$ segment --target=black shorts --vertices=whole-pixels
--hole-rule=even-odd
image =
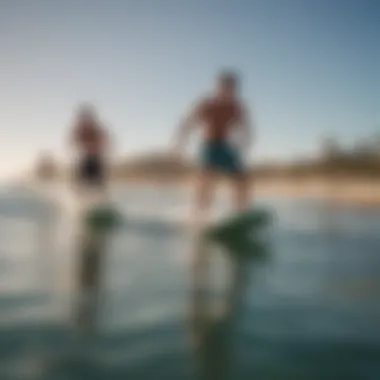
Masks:
[[[79,163],[77,167],[76,174],[76,180],[81,184],[93,186],[104,186],[106,179],[106,166],[104,162],[103,158],[96,155],[90,155],[82,158]]]

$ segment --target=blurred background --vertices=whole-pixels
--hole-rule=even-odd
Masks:
[[[309,0],[241,0],[177,1],[171,0],[47,1],[0,0],[0,242],[0,379],[203,379],[376,380],[380,378],[380,120],[380,49],[378,44],[380,5],[376,0]],[[252,260],[246,265],[249,279],[244,285],[244,298],[233,322],[212,323],[208,337],[197,343],[187,317],[192,306],[191,261],[196,248],[190,236],[179,227],[187,217],[193,198],[193,184],[197,174],[195,137],[181,162],[170,153],[170,140],[180,118],[198,98],[212,90],[217,72],[225,67],[237,69],[241,75],[242,94],[254,117],[257,139],[249,160],[249,174],[253,187],[253,204],[269,210],[275,219],[269,229],[270,255],[266,260]],[[123,214],[145,221],[131,228],[126,225],[114,232],[102,252],[101,304],[97,333],[89,339],[78,339],[70,311],[78,277],[76,230],[69,207],[71,152],[67,144],[75,106],[83,102],[92,102],[114,139],[111,176],[112,199]],[[228,292],[230,274],[234,264],[217,249],[212,252],[210,280],[212,310]],[[222,180],[215,204],[215,214],[229,212],[228,183]]]

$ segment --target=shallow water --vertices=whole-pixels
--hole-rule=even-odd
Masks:
[[[42,205],[15,199],[13,194],[2,194],[0,205],[0,379],[29,379],[33,378],[60,379],[198,379],[197,360],[188,344],[190,333],[185,319],[189,306],[189,257],[192,249],[190,239],[186,234],[170,229],[123,229],[116,233],[106,254],[103,293],[99,335],[86,346],[78,348],[70,323],[70,307],[75,265],[70,226],[61,221],[58,235],[54,236],[53,216],[48,221],[41,211]],[[250,278],[243,305],[232,326],[216,327],[222,331],[210,359],[215,363],[225,363],[230,355],[233,359],[227,378],[233,379],[378,380],[380,376],[380,211],[337,207],[313,201],[272,198],[257,201],[274,213],[275,220],[270,232],[271,254],[268,260],[253,262],[249,268]],[[158,216],[187,211],[188,195],[175,190],[130,188],[119,189],[116,195],[119,203],[128,210],[148,210]],[[214,302],[220,297],[226,284],[226,261],[216,255],[213,276]],[[67,353],[73,354],[73,347],[81,350],[74,360],[67,361]],[[219,197],[216,208],[225,208],[225,199]],[[205,379],[225,378],[205,374]]]

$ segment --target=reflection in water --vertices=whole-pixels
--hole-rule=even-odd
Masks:
[[[107,234],[87,230],[80,238],[78,249],[78,262],[76,266],[77,272],[77,285],[74,309],[74,319],[79,333],[84,337],[92,337],[96,332],[100,305],[102,285],[103,264],[107,241]]]
[[[190,341],[195,359],[198,378],[205,380],[225,380],[230,378],[234,360],[234,329],[243,305],[249,278],[249,270],[254,260],[240,257],[235,252],[228,252],[228,269],[230,280],[224,295],[224,304],[217,314],[212,307],[210,276],[210,255],[213,249],[212,244],[203,240],[197,240],[194,246],[193,257],[193,273],[192,292],[190,308]]]
[[[45,380],[118,379],[137,379],[194,380],[193,365],[196,358],[199,379],[252,379],[367,380],[380,379],[379,322],[380,318],[379,287],[380,213],[373,211],[359,211],[344,207],[332,211],[339,232],[334,239],[327,239],[320,202],[272,200],[277,216],[271,239],[273,246],[270,265],[254,266],[255,286],[248,287],[248,274],[239,274],[240,269],[251,272],[252,263],[228,262],[232,280],[224,294],[225,311],[216,315],[212,308],[212,282],[210,247],[197,246],[192,268],[194,273],[191,301],[191,333],[193,352],[190,363],[188,346],[183,344],[183,331],[179,322],[187,287],[184,278],[189,268],[184,263],[184,247],[188,247],[188,235],[149,228],[149,234],[140,227],[124,229],[115,235],[117,243],[106,249],[107,265],[104,269],[104,256],[98,255],[103,243],[87,240],[92,255],[83,253],[80,259],[67,247],[73,240],[62,238],[62,227],[72,227],[67,223],[59,229],[60,244],[52,264],[56,290],[53,298],[36,282],[36,248],[41,255],[42,246],[36,247],[36,236],[35,215],[30,216],[31,223],[25,224],[17,213],[17,221],[8,210],[0,231],[0,289],[0,379],[31,379],[34,366],[47,366]],[[101,336],[88,340],[71,357],[72,334],[66,323],[69,310],[67,299],[70,295],[73,256],[80,260],[74,266],[79,272],[81,280],[77,285],[78,293],[84,294],[98,291],[98,301],[104,288],[104,276],[107,281],[107,303],[103,310],[103,302],[86,313],[81,326],[76,323],[82,337],[92,337],[97,332],[99,311],[105,316]],[[81,308],[76,304],[75,312],[78,322]],[[213,266],[213,273],[220,269]]]

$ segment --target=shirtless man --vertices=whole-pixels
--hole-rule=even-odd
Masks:
[[[72,129],[70,138],[71,143],[79,157],[74,170],[74,180],[76,185],[80,191],[86,189],[105,190],[107,178],[107,174],[106,156],[109,146],[109,137],[98,119],[94,109],[90,106],[81,106],[78,112],[76,120]]]
[[[200,101],[180,126],[176,142],[176,151],[181,152],[191,131],[198,127],[202,128],[203,141],[201,151],[201,169],[199,185],[197,189],[196,202],[197,212],[207,213],[211,205],[217,174],[226,174],[233,181],[234,189],[234,203],[237,210],[242,211],[249,207],[249,184],[242,157],[247,153],[251,143],[251,128],[247,111],[238,96],[238,76],[232,72],[222,72],[218,78],[215,94]]]

